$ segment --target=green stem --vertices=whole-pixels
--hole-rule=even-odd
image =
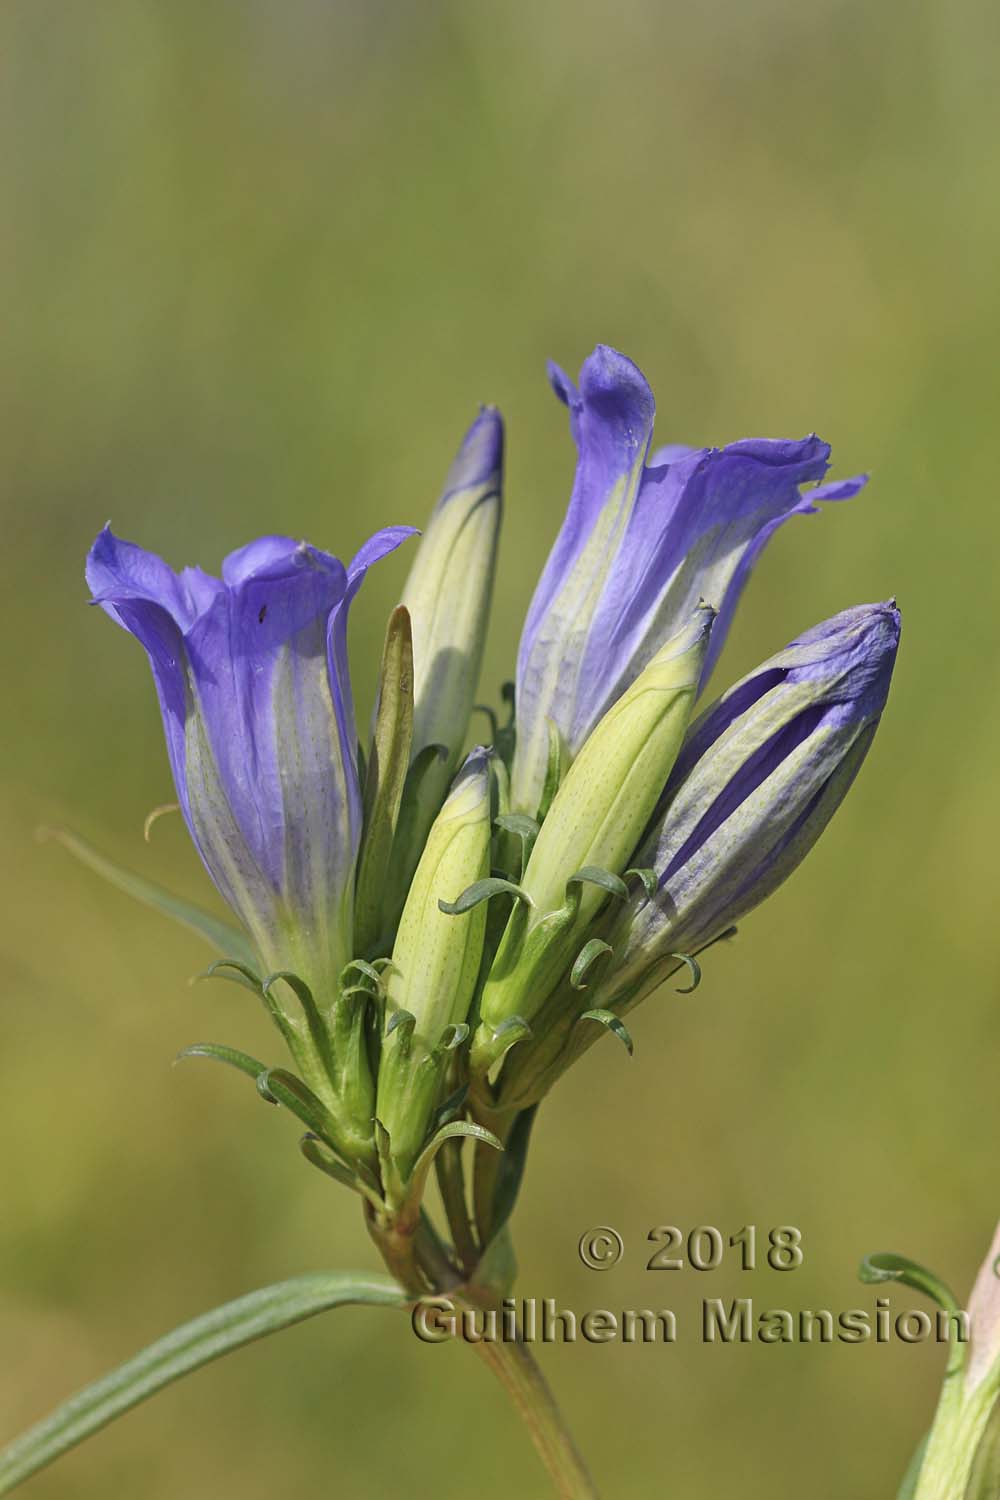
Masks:
[[[561,1500],[598,1500],[598,1493],[540,1368],[518,1330],[517,1339],[480,1340],[472,1345],[506,1389],[525,1426]],[[453,1301],[460,1307],[465,1299],[456,1296]],[[469,1301],[464,1304],[471,1308],[477,1304]]]

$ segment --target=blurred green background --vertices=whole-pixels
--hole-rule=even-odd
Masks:
[[[543,381],[546,355],[574,368],[598,339],[637,359],[659,396],[658,439],[699,443],[818,430],[834,444],[835,474],[874,471],[864,498],[783,531],[754,578],[718,676],[731,679],[826,613],[896,592],[904,612],[904,642],[888,715],[857,788],[806,867],[711,963],[696,997],[660,996],[636,1018],[636,1061],[609,1040],[593,1050],[546,1106],[516,1224],[523,1292],[578,1308],[674,1305],[683,1328],[678,1346],[544,1348],[542,1358],[607,1496],[890,1495],[931,1415],[944,1363],[935,1347],[702,1347],[694,1316],[701,1297],[753,1295],[761,1306],[871,1306],[854,1273],[863,1252],[894,1247],[936,1266],[965,1295],[1000,1211],[995,834],[1000,813],[995,421],[1000,249],[994,72],[1000,17],[984,0],[745,0],[694,5],[263,0],[7,0],[0,15],[3,202],[4,731],[0,1092],[0,1435],[5,1436],[175,1322],[242,1291],[305,1268],[375,1266],[354,1202],[299,1162],[293,1125],[260,1108],[236,1075],[169,1066],[179,1048],[200,1038],[274,1051],[264,1020],[237,988],[187,985],[206,951],[34,839],[39,823],[67,822],[120,859],[204,900],[208,884],[175,819],[142,843],[143,816],[172,793],[144,654],[85,604],[82,557],[104,520],[171,559],[208,565],[261,531],[287,530],[346,556],[377,525],[423,518],[478,401],[499,402],[509,422],[508,510],[483,695],[510,674],[521,618],[569,493],[573,459],[564,416]],[[543,1474],[499,1391],[468,1349],[421,1347],[393,1314],[349,1309],[280,1336],[174,1389],[32,1482],[38,1500],[104,1495],[392,1494],[544,1496]],[[792,1276],[645,1272],[647,1229],[662,1223],[802,1227],[807,1264]],[[353,619],[354,672],[364,710],[382,626],[407,566],[401,555],[373,573]],[[596,1223],[620,1229],[627,1255],[604,1276],[580,1265],[575,1242]]]

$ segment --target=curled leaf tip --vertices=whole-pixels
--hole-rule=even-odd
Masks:
[[[626,882],[631,878],[636,879],[642,886],[647,897],[651,899],[656,893],[658,886],[656,871],[651,868],[644,868],[635,867],[627,869],[624,873],[623,878]]]
[[[416,1018],[410,1011],[401,1008],[393,1012],[387,1023],[385,1030],[385,1037],[389,1036],[398,1029],[402,1032],[404,1039],[408,1039],[412,1034],[416,1024]]]
[[[621,1018],[604,1009],[592,1009],[582,1013],[577,1022],[589,1020],[595,1021],[615,1036],[625,1047],[630,1057],[634,1055],[634,1044],[630,1033]]]
[[[180,802],[173,801],[155,806],[146,816],[143,826],[143,838],[146,843],[150,842],[153,827],[160,818],[169,813],[180,812]]]
[[[342,968],[339,978],[340,985],[345,991],[351,982],[351,978],[354,973],[370,980],[375,987],[375,993],[381,990],[381,974],[378,965],[386,966],[390,964],[390,959],[379,959],[369,962],[363,959],[353,959]],[[359,987],[355,980],[352,989]]]
[[[622,878],[611,871],[594,865],[587,865],[575,872],[566,882],[567,892],[572,885],[588,883],[595,885],[616,897],[623,900],[628,898],[628,890]]]
[[[594,938],[587,942],[575,960],[570,973],[570,983],[573,988],[581,991],[587,988],[588,976],[594,965],[602,956],[613,952],[611,945],[600,939]]]
[[[470,1030],[468,1023],[461,1023],[451,1023],[443,1029],[438,1046],[443,1051],[452,1051],[458,1049],[469,1038]]]
[[[489,877],[469,885],[453,902],[438,899],[439,910],[446,915],[461,915],[484,901],[488,901],[495,895],[508,894],[523,902],[531,908],[534,904],[527,892],[513,882],[497,877]]]
[[[702,969],[693,955],[679,953],[672,953],[667,956],[676,960],[687,967],[691,977],[691,984],[687,986],[677,987],[676,994],[692,994],[698,987],[702,978]]]

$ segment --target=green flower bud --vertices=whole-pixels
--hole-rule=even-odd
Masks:
[[[702,604],[598,723],[569,770],[552,803],[533,848],[521,884],[524,899],[513,912],[483,992],[480,1026],[473,1053],[474,1067],[483,1072],[499,1055],[496,1032],[515,1015],[529,1023],[578,953],[587,930],[612,889],[624,894],[620,879],[653,812],[682,743],[704,664],[715,611]]]
[[[954,1345],[933,1426],[920,1464],[914,1498],[922,1500],[995,1500],[1000,1482],[1000,1274],[1000,1226],[981,1267],[968,1302],[969,1345]]]
[[[400,602],[410,612],[414,649],[414,724],[411,756],[415,759],[424,748],[435,743],[447,747],[453,767],[464,746],[478,680],[492,590],[501,514],[503,430],[499,412],[487,407],[469,430],[447,478],[445,488],[419,543]]]
[[[376,1114],[388,1135],[389,1181],[405,1183],[427,1138],[432,1114],[440,1096],[450,1048],[456,1042],[456,1029],[466,1022],[481,964],[487,907],[483,902],[457,917],[441,911],[439,901],[453,902],[466,887],[488,876],[491,832],[490,752],[480,746],[469,755],[432,827],[406,900],[387,976],[386,1032],[379,1069]]]
[[[400,602],[407,609],[412,623],[414,697],[410,777],[404,797],[384,907],[389,926],[394,928],[431,826],[465,745],[480,670],[491,598],[502,507],[503,423],[497,409],[486,406],[470,428],[448,474],[442,494],[421,539]],[[430,747],[443,747],[437,756]]]

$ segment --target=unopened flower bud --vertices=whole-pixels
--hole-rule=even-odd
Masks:
[[[503,423],[498,410],[487,406],[469,429],[448,475],[444,489],[417,548],[400,602],[410,611],[414,648],[414,721],[412,758],[433,743],[447,747],[453,766],[464,746],[480,669],[492,591],[502,506]]]
[[[426,839],[464,748],[478,682],[492,592],[502,508],[503,422],[497,409],[486,406],[469,429],[448,474],[443,491],[421,539],[400,601],[409,613],[412,625],[414,708],[411,754],[413,773],[407,786],[385,901],[388,926],[394,927]]]
[[[469,755],[432,827],[407,897],[387,975],[386,1032],[379,1071],[376,1114],[387,1133],[395,1176],[405,1182],[425,1141],[455,1033],[466,1021],[480,967],[487,907],[483,902],[457,916],[444,913],[439,902],[453,903],[465,888],[488,876],[491,829],[490,751],[479,747]]]
[[[601,720],[564,778],[534,844],[521,884],[524,900],[514,909],[482,997],[482,1025],[477,1041],[480,1065],[489,1061],[494,1033],[515,1014],[528,1023],[579,949],[582,936],[624,870],[657,802],[683,740],[705,658],[714,612],[702,604]]]

